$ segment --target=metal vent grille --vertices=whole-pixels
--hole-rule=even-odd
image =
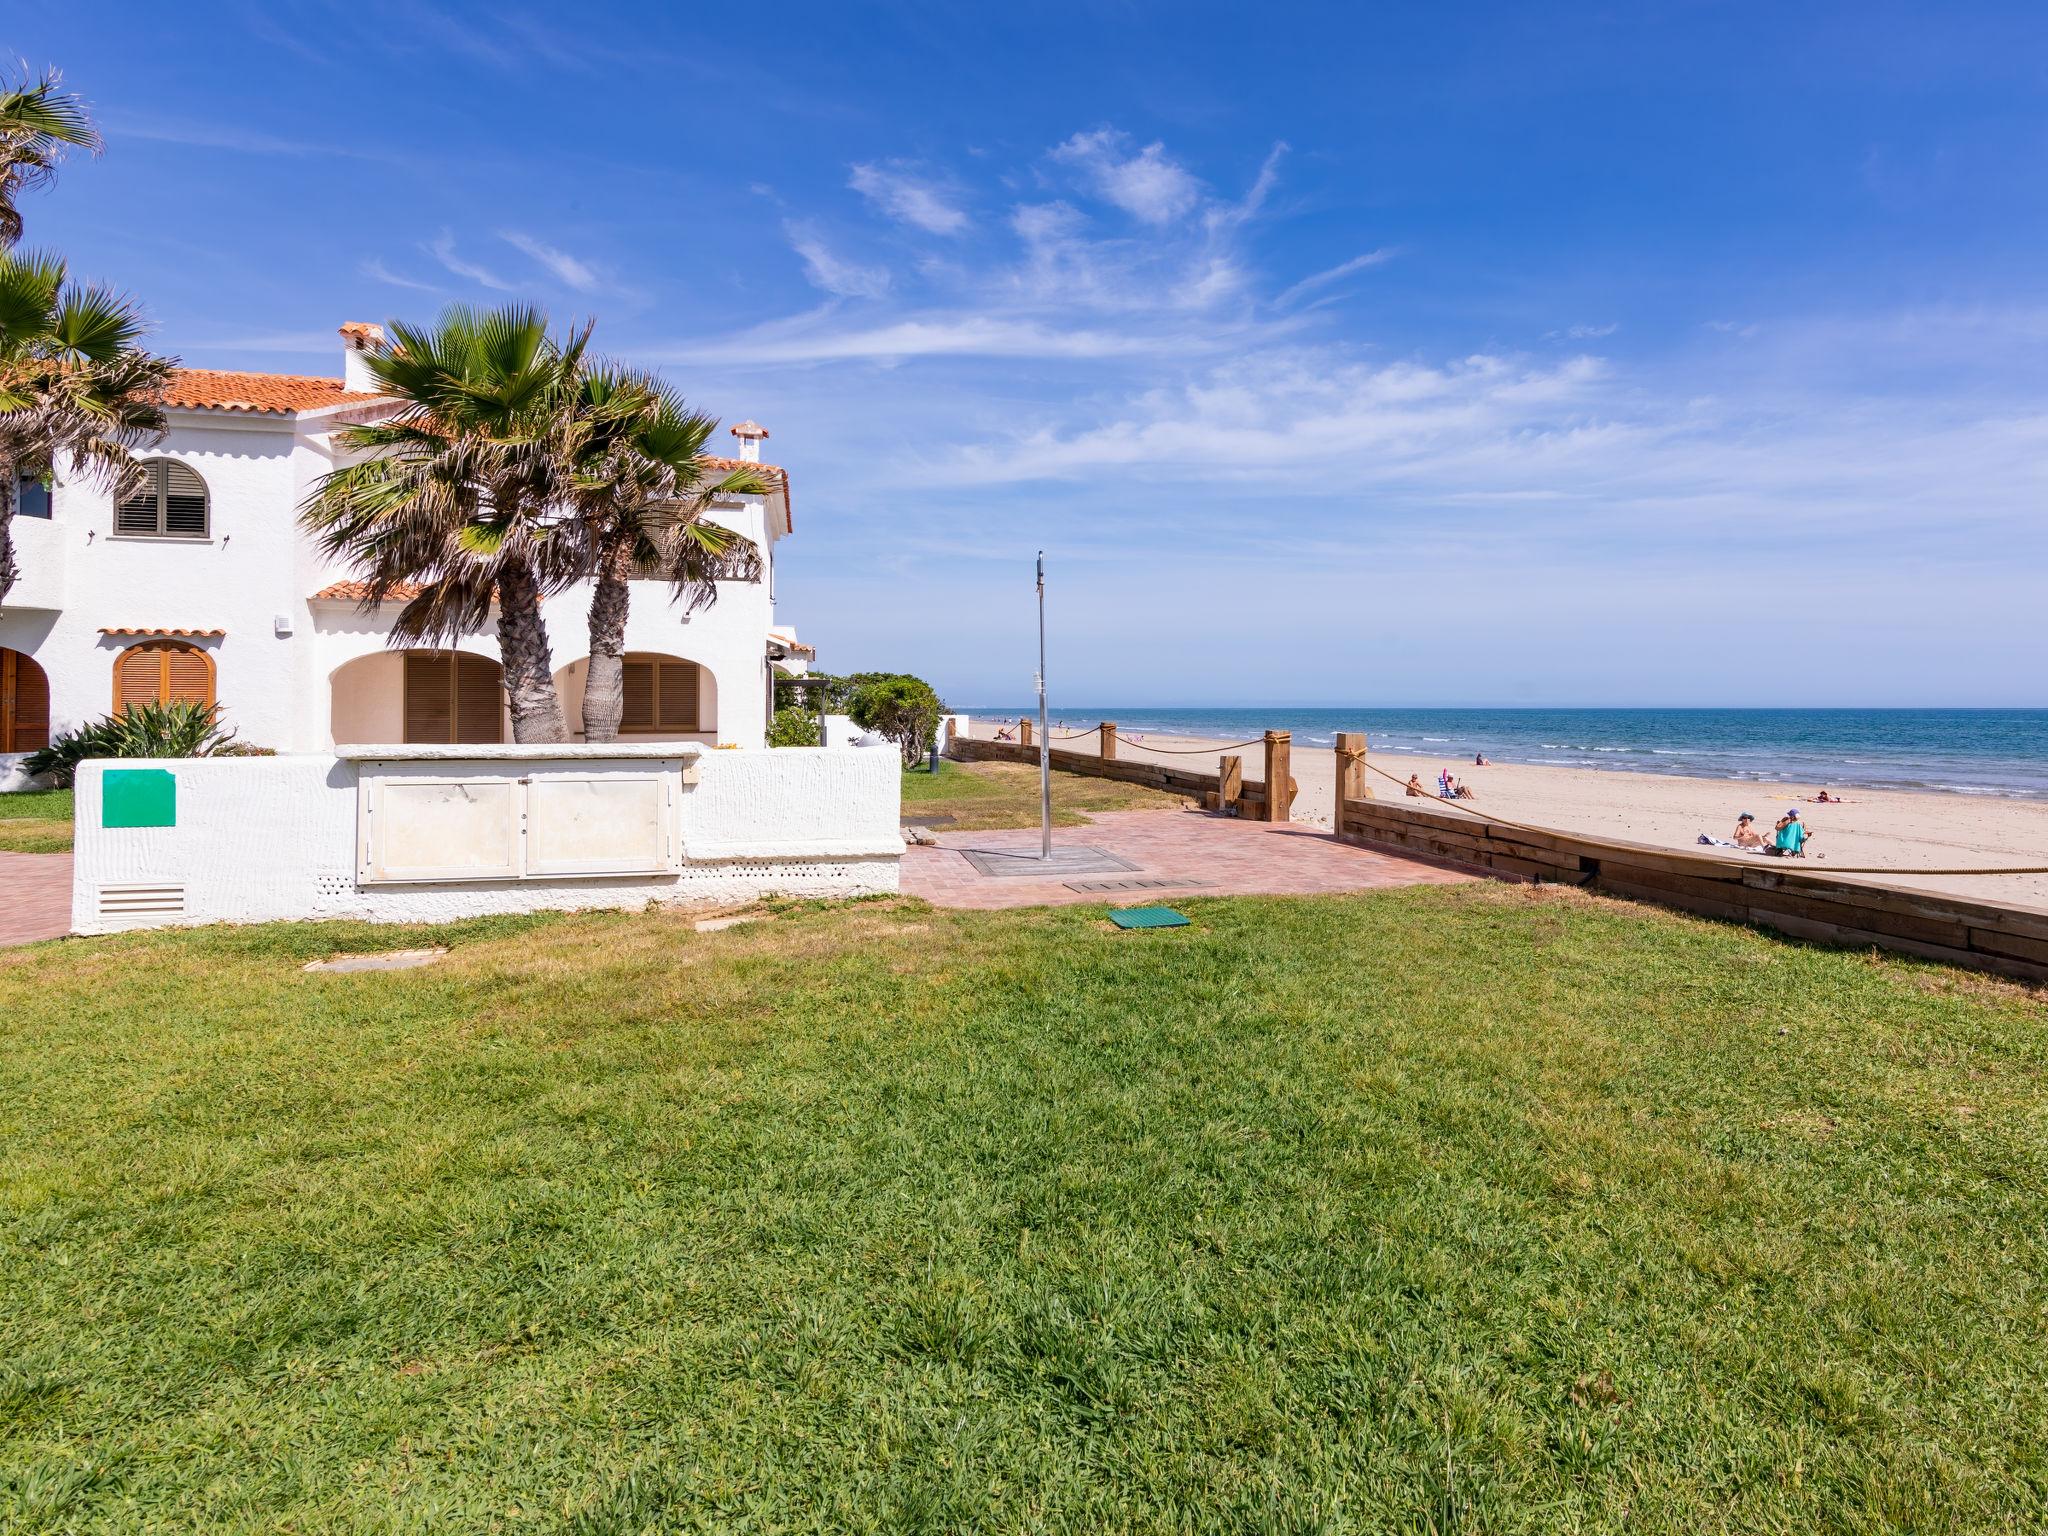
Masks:
[[[98,889],[98,916],[104,921],[130,921],[153,918],[182,916],[185,912],[185,887],[180,884],[132,883],[101,885]]]

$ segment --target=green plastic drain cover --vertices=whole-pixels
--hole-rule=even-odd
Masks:
[[[1160,906],[1114,909],[1109,915],[1114,925],[1124,929],[1146,929],[1175,927],[1189,925],[1190,919],[1174,909]]]

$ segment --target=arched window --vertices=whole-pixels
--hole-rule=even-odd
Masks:
[[[433,651],[404,652],[403,708],[404,740],[409,743],[501,743],[504,707],[502,669],[494,659],[465,652]]]
[[[215,703],[215,666],[211,656],[194,646],[177,641],[155,639],[124,650],[115,661],[113,711],[116,715],[135,703],[193,702],[210,706]]]
[[[209,536],[210,514],[208,489],[200,476],[185,464],[171,459],[159,458],[143,461],[144,480],[140,489],[117,504],[114,531],[122,535],[205,538]]]
[[[10,649],[0,648],[0,752],[28,752],[48,745],[50,695],[47,677],[35,658]]]
[[[620,727],[621,733],[696,733],[711,728],[703,722],[698,664],[668,656],[629,654],[622,659],[623,711]]]

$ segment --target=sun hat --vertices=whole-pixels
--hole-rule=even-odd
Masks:
[[[1752,821],[1756,819],[1753,814],[1746,811],[1738,815],[1738,821]]]

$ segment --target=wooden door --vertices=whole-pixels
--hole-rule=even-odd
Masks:
[[[0,648],[0,752],[29,752],[48,745],[50,700],[47,676],[35,658],[11,649]]]

